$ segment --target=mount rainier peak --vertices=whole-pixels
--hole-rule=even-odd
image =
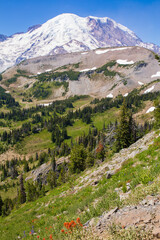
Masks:
[[[61,14],[54,18],[49,20],[44,24],[29,28],[29,30],[25,33],[16,34],[12,36],[7,38],[3,38],[3,41],[0,42],[0,72],[1,72],[23,60],[40,56],[60,54],[81,51],[85,51],[100,48],[118,46],[141,46],[150,49],[155,52],[160,53],[160,47],[153,44],[145,43],[138,37],[137,37],[135,33],[124,26],[107,17],[101,18],[89,16],[84,18],[78,16],[74,14]]]

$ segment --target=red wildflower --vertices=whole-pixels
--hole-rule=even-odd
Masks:
[[[65,222],[64,225],[68,230],[70,227],[70,223],[69,222]]]
[[[52,233],[50,236],[50,239],[52,239]]]
[[[36,237],[39,238],[39,236]]]
[[[76,219],[77,223],[80,223],[80,218],[79,217]]]
[[[64,229],[62,229],[61,232],[64,233]]]
[[[70,222],[71,228],[72,228],[76,226],[76,224],[73,220]]]

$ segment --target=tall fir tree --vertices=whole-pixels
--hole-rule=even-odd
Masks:
[[[118,128],[117,127],[116,142],[116,151],[118,151],[123,148],[125,148],[129,146],[131,142],[131,132],[130,132],[132,127],[130,122],[130,125],[129,122],[129,113],[128,113],[126,101],[124,100],[121,110],[120,118],[120,122]]]
[[[20,178],[20,186],[18,200],[19,198],[19,203],[22,204],[26,202],[26,195],[24,185],[23,179],[23,175],[21,173]]]
[[[53,171],[55,172],[56,168],[56,163],[55,156],[53,154],[51,161],[51,166]]]
[[[156,128],[160,128],[160,101],[158,100],[157,99],[154,103],[155,109],[154,111],[155,125]]]
[[[0,197],[0,217],[2,214],[2,210],[3,202],[1,196]]]
[[[72,148],[71,152],[70,161],[70,165],[69,167],[71,172],[74,173],[78,173],[84,170],[85,170],[85,161],[87,157],[87,153],[83,145],[82,144],[80,145],[76,145]]]
[[[50,187],[52,189],[57,186],[57,184],[56,173],[52,170],[50,170],[47,176],[47,180],[48,184]]]

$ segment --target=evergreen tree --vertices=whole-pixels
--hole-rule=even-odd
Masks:
[[[10,174],[12,179],[15,179],[18,175],[18,173],[16,165],[15,164],[11,166],[10,169]]]
[[[23,181],[23,176],[21,173],[20,178],[20,186],[18,200],[19,198],[19,203],[22,204],[25,202],[26,202],[26,195]]]
[[[103,145],[100,141],[96,150],[96,156],[97,158],[102,160],[103,161],[104,161],[105,155],[105,150]]]
[[[2,210],[3,202],[1,196],[0,197],[0,217],[2,214]]]
[[[94,165],[94,161],[95,159],[92,153],[90,152],[87,153],[86,163],[86,167],[92,167]]]
[[[23,170],[25,171],[23,172],[28,172],[30,170],[29,167],[28,163],[29,162],[25,161]]]
[[[26,187],[26,198],[27,202],[33,201],[36,200],[38,195],[37,192],[35,185],[32,183],[27,182]]]
[[[35,158],[37,162],[38,159],[38,153],[36,153],[36,157]]]
[[[53,171],[55,172],[56,168],[56,163],[55,156],[53,154],[51,161],[51,166]]]
[[[156,107],[154,111],[155,125],[156,128],[160,128],[160,100],[159,102],[158,100],[154,102],[155,107]]]
[[[78,173],[84,170],[85,168],[85,163],[87,155],[86,151],[82,144],[80,145],[76,145],[72,148],[71,152],[70,161],[70,170],[72,173],[76,173],[76,172]]]
[[[2,211],[2,216],[8,216],[13,208],[13,203],[11,199],[10,198],[6,198],[3,202]]]
[[[125,148],[129,146],[131,141],[130,131],[129,120],[128,112],[127,108],[126,101],[124,100],[121,110],[120,118],[120,122],[117,130],[116,139],[116,150],[118,151],[123,148]]]
[[[66,182],[66,179],[65,168],[66,167],[62,166],[60,172],[58,180],[58,183],[61,184]]]
[[[47,176],[47,181],[51,189],[52,189],[57,186],[56,173],[52,170],[50,170]]]

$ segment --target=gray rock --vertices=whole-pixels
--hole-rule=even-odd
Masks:
[[[156,236],[159,240],[160,238],[160,227],[154,227],[152,232],[155,238]]]
[[[117,172],[114,170],[110,170],[112,171],[107,171],[106,176],[107,179],[109,179]]]

